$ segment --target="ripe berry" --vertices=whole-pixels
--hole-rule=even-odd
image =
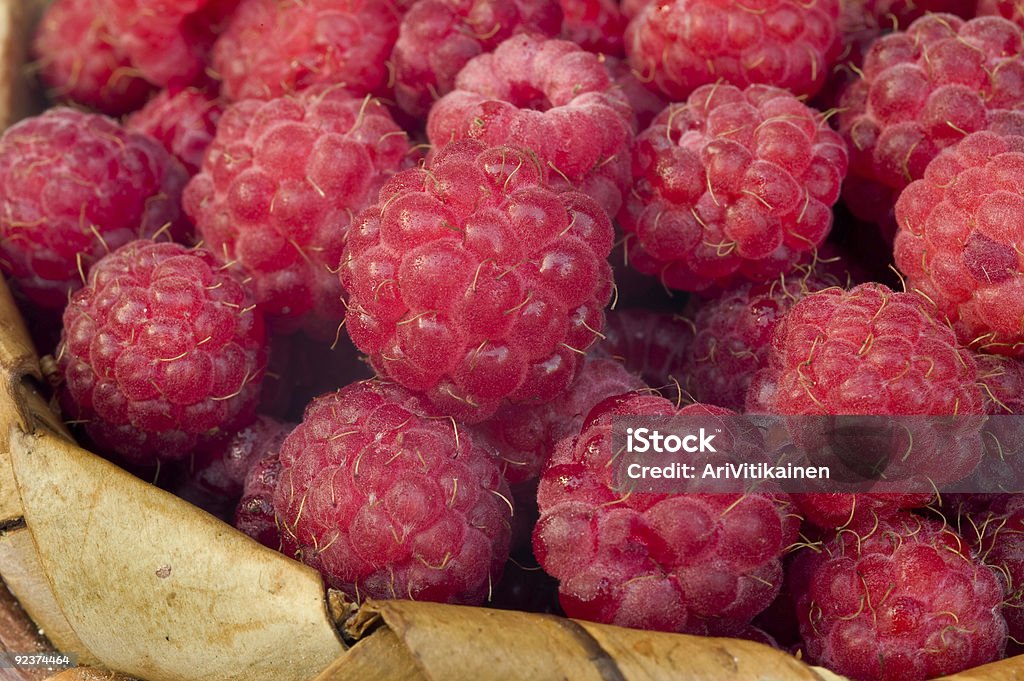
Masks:
[[[838,135],[829,129],[823,116],[781,89],[758,85],[743,89],[719,84],[698,88],[685,103],[669,105],[637,139],[633,152],[634,187],[619,218],[626,235],[629,263],[645,274],[658,276],[667,287],[694,292],[740,280],[766,281],[790,270],[804,254],[822,244],[832,225],[831,205],[836,202],[847,165],[846,149]]]
[[[611,77],[597,56],[566,40],[547,40],[535,35],[512,36],[490,53],[473,58],[457,76],[454,91],[441,98],[430,110],[426,132],[435,146],[463,138],[476,139],[493,146],[507,144],[530,149],[552,172],[550,181],[567,184],[591,195],[611,216],[616,213],[628,188],[628,150],[632,137],[632,114],[624,95],[614,87]]]
[[[222,78],[222,93],[230,102],[251,98],[267,100],[297,92],[316,84],[339,85],[358,95],[375,93],[388,81],[387,59],[397,38],[400,12],[389,0],[305,0],[301,2],[281,2],[277,0],[241,0],[229,24],[214,46],[211,59],[213,68]]]
[[[647,385],[665,394],[674,386],[687,383],[685,357],[687,350],[693,341],[693,327],[689,320],[679,316],[642,309],[618,309],[607,313],[603,339],[596,349],[596,353],[603,353],[623,363],[627,370],[639,375]]]
[[[994,572],[969,553],[967,545],[955,532],[941,524],[908,514],[904,514],[839,533],[818,552],[807,551],[804,555],[807,565],[799,572],[807,580],[790,580],[798,598],[798,615],[804,642],[803,651],[808,660],[857,681],[920,681],[954,673],[1001,658],[1007,641],[1007,627],[1001,611],[1004,592]]]
[[[1024,223],[1024,186],[1019,178],[1024,166],[1024,137],[1002,136],[980,131],[965,138],[961,143],[942,152],[928,165],[923,178],[912,183],[902,192],[895,208],[899,228],[895,244],[895,262],[907,277],[908,286],[929,299],[937,307],[938,313],[952,324],[962,342],[981,351],[1024,357],[1024,275],[1019,274],[1024,258],[1018,249],[1019,226]]]
[[[648,3],[631,21],[625,35],[626,52],[635,70],[670,99],[680,101],[701,85],[722,82],[742,87],[754,84],[764,84],[786,89],[797,95],[813,95],[821,88],[839,48],[837,37],[838,0],[818,0],[807,4],[791,0],[763,0],[755,5],[729,0],[660,0]]]
[[[99,451],[116,455],[135,465],[184,458],[245,426],[253,419],[267,356],[262,318],[240,283],[205,250],[190,250],[181,245],[138,240],[129,243],[101,259],[89,271],[88,285],[73,295],[64,313],[64,332],[56,354],[65,383],[62,399],[67,415],[83,424],[84,431]]]
[[[163,90],[138,111],[129,116],[125,121],[126,129],[147,134],[161,142],[167,151],[180,161],[190,175],[195,175],[201,167],[206,149],[212,141],[224,107],[220,99],[199,88],[190,87],[174,92]]]
[[[116,122],[103,116],[58,107],[6,129],[0,141],[0,264],[19,292],[37,306],[58,310],[66,304],[69,294],[80,287],[89,268],[98,258],[132,240],[160,235],[183,240],[189,233],[188,223],[179,207],[180,194],[187,178],[184,170],[154,139],[123,130]]]
[[[781,554],[796,540],[799,524],[784,495],[753,494],[625,494],[616,489],[611,438],[612,420],[617,417],[692,415],[720,416],[730,412],[695,404],[680,410],[663,398],[635,393],[611,398],[592,409],[578,436],[561,440],[542,476],[538,496],[541,516],[534,533],[534,551],[544,570],[560,580],[560,599],[567,616],[626,626],[678,632],[727,635],[738,633],[777,596],[782,580]]]
[[[281,470],[273,501],[281,526],[285,550],[321,572],[327,584],[355,598],[404,598],[480,605],[499,576],[509,551],[509,493],[490,452],[475,444],[472,435],[432,409],[428,403],[398,385],[369,380],[317,398],[308,407],[302,423],[287,437],[280,451]]]
[[[572,380],[581,356],[600,335],[604,308],[611,296],[611,275],[607,259],[614,239],[611,224],[599,206],[582,193],[554,191],[549,185],[548,169],[532,153],[509,147],[488,147],[469,139],[443,148],[423,167],[397,174],[381,191],[378,204],[364,212],[349,231],[340,276],[348,295],[346,325],[354,344],[367,355],[378,373],[426,395],[445,413],[471,421],[484,420],[506,401],[519,404],[548,402],[562,393]]]
[[[153,86],[131,70],[129,59],[119,48],[114,34],[102,15],[96,13],[93,0],[56,0],[47,7],[37,28],[33,44],[33,52],[38,62],[41,78],[52,97],[60,101],[68,100],[112,116],[124,114],[141,107],[154,90]]]
[[[621,57],[624,51],[623,37],[628,20],[622,13],[617,0],[558,0],[564,15],[562,30],[562,36],[589,51],[601,54]]]
[[[288,331],[303,327],[321,337],[332,338],[344,314],[336,273],[348,224],[374,197],[387,178],[401,167],[410,150],[406,137],[378,100],[357,98],[339,88],[314,88],[298,94],[268,101],[248,100],[230,106],[222,117],[199,174],[188,184],[183,200],[185,210],[195,222],[204,244],[226,264],[236,266],[248,277],[255,296],[276,328]]]

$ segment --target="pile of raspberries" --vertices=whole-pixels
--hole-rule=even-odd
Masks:
[[[0,136],[0,265],[51,373],[55,401],[85,446],[320,572],[326,585],[356,599],[413,599],[538,611],[629,627],[756,640],[858,681],[918,681],[978,666],[1020,651],[1024,638],[1024,495],[979,494],[693,491],[624,494],[614,476],[613,423],[632,418],[688,416],[714,421],[741,414],[995,417],[1024,413],[1024,14],[1002,0],[623,0],[53,0],[35,30],[32,69],[53,107],[13,125]],[[956,477],[978,464],[978,437],[1020,438],[1004,419],[1003,428],[918,438],[910,463]],[[780,444],[759,434],[744,445],[769,456]]]

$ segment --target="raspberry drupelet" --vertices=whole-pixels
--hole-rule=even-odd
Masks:
[[[188,174],[153,138],[122,129],[113,119],[58,106],[37,117],[25,119],[6,130],[0,140],[0,266],[12,280],[16,291],[40,308],[58,310],[66,304],[70,293],[80,288],[90,266],[103,255],[134,239],[156,237],[185,241],[192,231],[180,207],[180,196]]]
[[[766,494],[628,493],[616,490],[611,422],[617,417],[724,416],[730,411],[693,404],[678,411],[674,404],[654,395],[633,393],[610,398],[592,409],[578,435],[561,440],[541,478],[538,499],[541,515],[533,536],[534,552],[544,570],[560,580],[560,600],[567,616],[630,627],[699,634],[736,635],[778,595],[783,577],[781,555],[797,538],[799,521],[785,495]]]
[[[188,185],[182,200],[206,246],[225,263],[239,268],[248,278],[257,300],[276,329],[291,331],[302,328],[321,338],[333,338],[344,313],[336,270],[341,256],[345,231],[356,214],[372,202],[388,177],[404,166],[411,150],[406,136],[377,99],[355,97],[341,88],[316,87],[295,95],[267,101],[251,100],[235,103],[224,112],[201,169]]]
[[[797,595],[797,611],[806,659],[857,681],[921,681],[954,673],[1001,658],[1007,642],[1007,626],[1002,613],[1004,590],[994,571],[969,552],[968,544],[947,525],[905,513],[838,533],[817,552],[808,550],[798,558],[807,562],[790,576],[790,586]]]
[[[721,82],[743,87],[753,84],[764,84],[786,89],[797,95],[813,95],[823,86],[833,60],[839,55],[837,20],[839,13],[839,0],[816,0],[807,4],[791,0],[760,0],[754,3],[731,0],[658,0],[646,4],[631,21],[626,31],[625,48],[634,70],[653,87],[672,100],[681,101],[702,85]]]
[[[456,76],[469,60],[478,55],[493,51],[496,46],[515,33],[530,32],[552,37],[558,35],[562,22],[562,13],[554,0],[475,0],[469,3],[458,0],[419,0],[402,18],[399,35],[391,56],[394,68],[394,87],[397,104],[409,115],[424,119],[435,100],[453,90]]]
[[[424,400],[397,385],[374,380],[357,383],[314,400],[307,408],[303,421],[287,438],[280,449],[280,470],[273,503],[282,529],[283,550],[320,571],[328,585],[356,598],[403,598],[480,605],[486,598],[508,556],[511,509],[508,489],[489,450],[475,443],[473,436],[449,418],[441,416]]]
[[[825,117],[784,90],[759,84],[743,89],[718,83],[698,88],[685,103],[669,105],[637,139],[633,152],[634,187],[618,217],[627,238],[628,262],[642,273],[656,276],[669,288],[691,291],[727,286],[741,280],[766,281],[792,269],[799,260],[822,244],[832,225],[831,206],[836,202],[847,167],[847,153],[842,139],[828,127]]]
[[[891,222],[891,212],[900,191],[915,180],[922,178],[928,164],[941,150],[957,143],[970,133],[987,129],[998,133],[1017,134],[1024,132],[1024,86],[1024,35],[1019,27],[999,17],[982,17],[966,21],[950,14],[931,14],[915,21],[906,29],[882,37],[873,44],[864,61],[862,76],[843,95],[837,122],[851,153],[850,177],[842,191],[847,204],[858,217],[884,225]]]
[[[118,46],[114,34],[102,15],[96,13],[93,0],[55,0],[46,9],[36,30],[32,48],[33,56],[37,61],[40,77],[52,97],[59,101],[70,101],[96,110],[107,115],[116,116],[135,110],[144,104],[155,88],[131,68],[130,60]]]
[[[427,395],[443,412],[474,423],[489,417],[505,402],[523,404],[548,402],[563,392],[570,383],[583,354],[599,338],[612,288],[611,271],[606,259],[612,247],[613,229],[603,209],[583,193],[551,189],[548,170],[530,151],[509,147],[488,147],[478,141],[466,140],[443,147],[421,168],[408,170],[393,177],[380,193],[379,203],[363,213],[348,232],[340,277],[347,294],[346,327],[353,341],[381,375]]]
[[[276,0],[241,0],[227,28],[217,40],[212,52],[211,64],[222,80],[222,92],[229,101],[248,99],[270,99],[300,91],[315,84],[340,85],[358,95],[377,94],[388,81],[387,61],[397,38],[401,11],[389,0],[306,0],[302,2],[280,2]]]
[[[895,261],[907,278],[907,286],[927,297],[937,308],[939,315],[951,323],[962,343],[978,351],[1024,357],[1024,256],[1021,252],[1020,225],[1024,224],[1024,137],[998,135],[980,131],[965,138],[959,144],[943,151],[928,165],[923,178],[908,185],[895,205],[898,228],[895,243]]]
[[[633,113],[623,93],[616,86],[599,57],[566,40],[548,40],[537,35],[516,35],[501,43],[493,52],[473,58],[457,75],[454,91],[439,99],[431,109],[426,125],[430,143],[437,145],[464,138],[477,139],[489,145],[510,145],[528,148],[551,170],[551,181],[574,187],[592,196],[613,217],[618,210],[629,187],[629,148],[633,135]]]
[[[64,313],[64,331],[56,356],[65,382],[61,397],[67,416],[81,423],[85,433],[99,451],[138,466],[187,457],[199,449],[216,444],[253,420],[268,352],[262,319],[241,283],[208,252],[175,244],[138,240],[126,244],[97,262],[90,270],[87,285],[73,295]]]

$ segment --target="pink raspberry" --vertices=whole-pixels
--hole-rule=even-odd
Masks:
[[[632,137],[632,114],[623,94],[613,87],[611,77],[597,56],[568,41],[544,39],[534,35],[520,35],[507,39],[492,52],[473,58],[457,76],[454,91],[439,99],[430,110],[426,129],[432,144],[439,145],[462,138],[477,139],[491,146],[508,144],[528,148],[553,170],[552,177],[589,194],[614,216],[629,185],[629,147]]]
[[[998,16],[1004,18],[1013,22],[1020,27],[1024,27],[1024,9],[1016,3],[1011,0],[978,0],[976,8],[976,16]]]
[[[832,225],[831,206],[836,202],[847,167],[847,154],[841,138],[829,129],[824,117],[788,92],[760,84],[742,90],[730,85],[715,84],[698,88],[685,103],[669,105],[636,140],[633,152],[634,188],[618,218],[626,234],[629,262],[641,272],[658,276],[666,287],[695,292],[745,279],[764,282],[790,270],[802,256],[822,244]]]
[[[468,139],[441,149],[423,167],[397,174],[380,193],[379,204],[367,210],[349,231],[340,276],[348,295],[346,325],[354,344],[367,354],[379,374],[425,394],[445,413],[471,421],[484,420],[506,401],[517,404],[548,402],[563,393],[573,378],[582,354],[599,338],[612,285],[607,258],[614,240],[611,224],[603,210],[587,196],[573,191],[556,191],[550,187],[548,170],[532,153],[509,147],[489,147]]]
[[[1018,494],[994,495],[986,512],[979,512],[964,535],[974,546],[984,563],[994,568],[1008,594],[1002,609],[1008,628],[1009,640],[1016,654],[1020,654],[1024,633],[1024,496]]]
[[[616,491],[611,434],[613,418],[626,416],[725,415],[728,411],[694,404],[677,411],[673,403],[656,396],[635,393],[611,398],[591,410],[579,435],[561,441],[542,476],[538,495],[541,517],[534,533],[534,551],[544,570],[560,580],[560,599],[567,616],[625,626],[689,633],[734,634],[744,629],[778,594],[782,579],[781,555],[797,538],[799,524],[784,495],[753,494],[626,494]]]
[[[616,0],[559,0],[564,17],[562,31],[562,37],[576,43],[588,51],[614,56],[622,56],[624,52],[623,37],[628,20],[623,14]]]
[[[404,598],[480,605],[499,576],[509,551],[510,496],[490,453],[450,419],[441,417],[421,398],[396,385],[369,380],[317,398],[308,406],[302,423],[286,439],[280,451],[281,471],[273,500],[287,551],[321,572],[327,584],[355,598]]]
[[[1024,360],[997,355],[978,354],[974,355],[978,370],[978,379],[983,391],[986,404],[986,413],[993,415],[1024,415]]]
[[[169,89],[162,91],[141,109],[128,117],[125,122],[126,129],[147,134],[161,142],[167,151],[177,158],[191,175],[198,173],[206,150],[214,138],[218,122],[223,112],[223,104],[219,98],[212,96],[204,89],[190,87],[172,93]]]
[[[1001,658],[1007,641],[1007,627],[1000,608],[1005,594],[994,572],[969,553],[967,545],[956,533],[942,524],[908,514],[901,515],[840,533],[817,552],[806,551],[805,579],[790,581],[798,597],[798,615],[804,641],[803,652],[808,660],[857,681],[921,681],[957,672]]]
[[[880,284],[863,284],[847,291],[833,287],[804,297],[793,305],[774,330],[766,369],[757,372],[747,394],[748,410],[791,415],[966,415],[983,413],[984,406],[975,363],[970,353],[957,344],[953,331],[932,317],[928,301],[914,293],[897,293]],[[840,527],[865,516],[892,514],[897,508],[921,506],[929,502],[932,494],[902,484],[902,479],[922,476],[940,483],[955,481],[970,473],[981,458],[980,420],[964,419],[949,423],[918,420],[895,426],[888,451],[864,452],[888,461],[888,486],[880,484],[875,492],[855,496],[845,493],[793,495],[804,516],[822,527]],[[789,431],[806,447],[817,442],[815,432],[822,422],[794,422]]]
[[[33,53],[38,62],[41,78],[54,98],[61,101],[68,100],[113,116],[124,114],[142,106],[155,88],[132,71],[129,59],[118,48],[116,38],[101,14],[97,14],[92,0],[55,0],[46,10],[37,28],[33,44]]]
[[[642,309],[617,309],[606,314],[605,337],[596,350],[624,363],[626,369],[639,375],[647,385],[664,392],[674,386],[686,383],[685,355],[688,347],[693,341],[693,327],[689,320],[679,316]]]
[[[625,50],[634,68],[653,87],[675,101],[684,99],[699,86],[723,81],[741,87],[753,84],[765,84],[789,90],[797,95],[814,95],[824,84],[830,65],[839,52],[837,21],[839,14],[839,0],[821,0],[807,4],[793,0],[762,0],[753,5],[731,0],[660,0],[647,4],[631,21],[625,35]]]
[[[1024,275],[1019,274],[1024,258],[1019,251],[1018,225],[1024,224],[1024,186],[1019,179],[1024,167],[1024,137],[1010,136],[1002,137],[986,131],[968,135],[961,143],[942,152],[928,165],[923,178],[906,186],[896,205],[896,217],[899,228],[895,243],[895,262],[906,276],[908,285],[935,304],[940,315],[951,322],[962,342],[982,351],[1024,357]]]
[[[498,453],[504,477],[512,485],[523,483],[536,478],[559,441],[579,432],[584,418],[594,406],[611,396],[642,389],[646,386],[639,377],[631,373],[616,359],[586,356],[580,364],[576,375],[563,396],[549,403],[529,406],[507,405],[477,427],[481,437]]]
[[[625,97],[633,111],[639,129],[643,130],[650,126],[655,117],[665,109],[669,102],[659,94],[646,87],[633,71],[627,61],[613,57],[605,56],[604,61],[613,78],[616,88],[620,90]]]
[[[56,355],[66,384],[61,397],[69,417],[82,422],[86,434],[100,450],[139,464],[184,458],[252,421],[267,357],[263,320],[241,284],[206,251],[179,245],[138,240],[129,243],[101,259],[91,268],[87,285],[72,296],[64,314],[64,332]]]
[[[133,66],[148,81],[158,86],[178,87],[187,85],[199,78],[205,67],[208,52],[226,19],[234,9],[239,0],[99,0],[98,14],[107,18],[119,47],[129,58]]]
[[[970,133],[988,128],[998,132],[1024,132],[1024,114],[1017,110],[1024,106],[1024,39],[1020,28],[1001,18],[987,17],[964,21],[953,15],[928,15],[913,22],[907,29],[878,38],[864,60],[863,78],[851,85],[843,96],[838,121],[851,153],[851,176],[843,191],[848,205],[859,218],[884,223],[900,191],[913,181],[924,177],[925,168],[941,149],[954,145]]]
[[[305,0],[301,2],[281,2],[277,0],[241,0],[230,23],[212,49],[212,66],[222,79],[222,92],[229,101],[237,101],[250,98],[267,100],[297,92],[316,84],[342,85],[355,94],[375,93],[386,84],[388,77],[387,59],[398,36],[400,10],[389,0]]]
[[[37,306],[58,310],[66,304],[69,294],[81,287],[87,269],[103,255],[132,240],[162,235],[183,240],[189,233],[188,221],[179,209],[180,194],[187,178],[184,169],[152,138],[123,130],[113,119],[60,107],[7,128],[0,140],[0,264],[20,293]]]
[[[456,0],[419,0],[402,19],[398,38],[391,56],[395,73],[395,98],[403,111],[418,118],[424,118],[435,100],[453,90],[456,76],[469,60],[480,54],[493,51],[496,46],[515,33],[535,32],[548,36],[556,36],[561,28],[562,16],[557,3],[551,0],[474,0],[470,3]]]
[[[340,287],[335,273],[350,220],[371,201],[388,176],[399,169],[410,151],[407,138],[378,100],[357,98],[338,88],[318,88],[268,101],[248,100],[230,106],[222,117],[199,174],[187,186],[183,200],[186,212],[193,218],[207,248],[251,278],[252,291],[274,325],[287,331],[303,326],[320,336],[333,338],[343,315]]]
[[[739,411],[743,410],[749,385],[754,374],[767,366],[772,334],[778,322],[794,304],[808,294],[831,287],[846,287],[847,281],[828,271],[828,265],[802,265],[791,276],[760,284],[750,283],[729,290],[710,300],[692,301],[687,312],[694,328],[693,340],[684,347],[685,374],[689,391],[697,401]]]

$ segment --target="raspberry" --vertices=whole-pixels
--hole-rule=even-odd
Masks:
[[[881,284],[864,284],[847,291],[831,288],[806,296],[796,303],[775,327],[767,367],[756,374],[747,393],[748,410],[793,415],[963,415],[983,413],[983,401],[973,357],[956,343],[954,332],[931,316],[928,301],[914,293],[896,293]],[[879,484],[877,492],[860,495],[833,493],[794,495],[794,500],[808,519],[824,527],[840,527],[865,516],[890,514],[899,508],[925,505],[932,495],[909,490],[900,481],[918,476],[942,483],[958,480],[971,472],[981,458],[980,421],[963,419],[948,423],[921,420],[895,425],[888,449],[880,445],[863,453],[887,462],[886,474],[892,484]],[[820,423],[793,422],[791,433],[800,444],[813,449],[817,442],[815,432]]]
[[[996,16],[1004,18],[1013,22],[1019,26],[1024,27],[1024,9],[1010,0],[978,0],[976,8],[976,16]]]
[[[642,12],[645,7],[653,1],[651,0],[621,0],[620,3],[621,11],[627,19],[631,19]]]
[[[658,276],[666,287],[696,292],[742,279],[765,281],[787,271],[805,254],[822,244],[832,225],[830,206],[836,202],[848,160],[842,140],[829,129],[823,116],[781,89],[758,85],[742,90],[730,85],[715,85],[698,88],[685,103],[669,105],[637,139],[633,153],[634,187],[619,218],[628,239],[629,262],[641,272]]]
[[[646,87],[632,70],[627,61],[605,56],[605,64],[614,79],[615,87],[620,90],[627,100],[633,112],[640,130],[647,129],[658,114],[670,103],[657,93]]]
[[[1024,415],[1024,360],[995,355],[979,354],[974,355],[978,370],[978,379],[984,394],[986,405],[986,413],[993,415]]]
[[[233,525],[240,531],[269,548],[276,550],[281,550],[281,537],[273,507],[273,496],[280,475],[281,465],[279,456],[275,453],[257,461],[245,478],[242,496],[235,510]]]
[[[226,19],[234,9],[239,0],[99,0],[99,15],[106,17],[116,38],[118,47],[128,56],[133,66],[150,82],[158,86],[186,87],[203,73],[208,52]]]
[[[693,328],[689,320],[670,314],[665,314],[643,309],[620,309],[608,313],[606,317],[605,337],[597,349],[624,363],[626,369],[639,375],[647,385],[662,391],[672,386],[686,383],[685,353],[693,338]]]
[[[544,570],[560,580],[560,599],[567,616],[632,627],[691,633],[734,634],[742,630],[777,595],[782,581],[781,554],[796,540],[799,524],[784,495],[752,494],[626,494],[615,491],[611,438],[612,418],[621,416],[724,415],[727,411],[695,404],[678,411],[671,402],[659,397],[634,393],[608,399],[590,412],[579,436],[561,441],[542,476],[538,495],[541,517],[534,533],[534,550]]]
[[[198,452],[188,461],[188,474],[198,487],[212,494],[235,501],[242,495],[246,479],[252,469],[267,456],[276,456],[281,444],[296,424],[261,415],[217,447]]]
[[[191,175],[195,175],[201,167],[205,151],[213,140],[219,119],[223,112],[222,102],[202,89],[189,87],[173,93],[168,90],[162,91],[142,108],[126,119],[125,126],[128,130],[147,134],[161,142],[167,151],[177,158]]]
[[[154,89],[149,83],[132,72],[128,58],[118,48],[113,33],[101,15],[97,14],[92,0],[55,0],[46,10],[38,26],[33,43],[33,52],[38,62],[41,78],[55,99],[69,100],[109,115],[116,116],[135,110],[144,104]]]
[[[388,176],[400,167],[410,150],[405,135],[377,100],[356,98],[341,89],[316,88],[270,101],[247,100],[230,106],[222,117],[199,174],[186,186],[183,201],[186,212],[193,218],[207,248],[251,277],[254,294],[275,327],[287,331],[303,327],[322,337],[333,337],[343,314],[340,288],[335,271],[341,255],[343,236],[353,216],[368,205]]]
[[[480,54],[493,51],[498,44],[517,32],[534,32],[553,37],[559,33],[562,17],[557,4],[551,0],[475,0],[469,3],[456,0],[419,0],[402,19],[398,38],[391,56],[395,73],[395,97],[402,110],[415,117],[424,118],[435,100],[453,90],[456,76],[469,60]]]
[[[928,165],[923,178],[908,185],[896,203],[896,217],[899,227],[895,243],[895,262],[907,277],[908,286],[921,293],[936,305],[939,314],[951,322],[962,342],[982,351],[1024,357],[1024,277],[1019,272],[1023,258],[1018,251],[1018,226],[1024,223],[1024,188],[1019,179],[1024,163],[1024,137],[1000,136],[985,131],[968,135],[958,146],[947,148]]]
[[[317,398],[308,406],[302,423],[286,439],[280,451],[281,471],[273,500],[287,549],[321,572],[327,584],[355,598],[403,598],[472,604],[482,604],[508,556],[510,508],[507,488],[490,453],[450,419],[440,418],[423,399],[396,385],[369,380]]]
[[[262,318],[239,283],[207,252],[178,245],[138,240],[129,243],[101,259],[90,269],[88,285],[73,295],[64,313],[64,329],[57,356],[66,385],[61,397],[69,416],[84,423],[84,431],[99,449],[139,464],[182,458],[249,423],[254,415],[267,354]]]
[[[17,290],[35,305],[58,310],[65,305],[70,292],[79,288],[87,269],[104,254],[132,240],[163,234],[181,240],[189,233],[188,222],[179,210],[179,198],[187,175],[157,142],[143,135],[124,131],[115,121],[99,115],[58,107],[10,127],[0,138],[0,248],[3,271],[13,278]]]
[[[490,417],[505,400],[517,404],[547,402],[562,394],[573,378],[580,357],[599,337],[611,291],[611,272],[606,259],[612,247],[613,229],[603,210],[587,196],[573,191],[558,192],[548,187],[548,170],[533,154],[510,147],[487,148],[479,142],[468,140],[446,146],[422,167],[397,174],[380,193],[380,203],[365,212],[348,233],[340,277],[348,295],[346,325],[354,344],[367,355],[379,374],[427,395],[443,412],[473,422]]]
[[[613,87],[611,77],[597,56],[566,40],[546,40],[538,36],[520,35],[507,39],[492,52],[473,58],[457,76],[454,91],[439,99],[430,110],[426,129],[432,145],[464,138],[478,139],[489,145],[511,145],[528,148],[553,169],[552,181],[560,180],[591,195],[611,216],[617,212],[629,184],[628,151],[632,136],[631,112],[623,94]]]
[[[723,81],[741,87],[753,84],[766,84],[789,90],[797,95],[813,95],[823,86],[831,63],[840,50],[837,36],[838,0],[822,0],[806,4],[793,0],[762,0],[754,5],[730,0],[660,0],[648,3],[631,21],[625,35],[625,49],[634,69],[655,88],[674,101],[681,101],[699,86]]]
[[[953,673],[1001,658],[1007,639],[1007,626],[1000,609],[1004,591],[993,571],[968,554],[966,545],[956,533],[942,524],[905,514],[860,529],[841,532],[817,553],[807,551],[806,580],[790,580],[798,599],[798,612],[806,659],[858,681],[920,681]]]
[[[1006,621],[1010,642],[1019,654],[1024,636],[1024,496],[1017,494],[1005,494],[992,498],[987,512],[978,514],[980,520],[972,522],[973,537],[970,533],[965,535],[974,545],[984,563],[994,568],[1007,592],[1002,611]]]
[[[844,188],[844,196],[852,211],[863,219],[884,223],[900,191],[912,182],[924,176],[925,168],[941,149],[951,146],[970,133],[988,128],[1000,132],[1024,132],[1024,114],[1015,110],[1024,106],[1024,59],[1024,38],[1020,29],[1002,18],[987,17],[964,21],[953,15],[928,15],[913,22],[906,30],[878,38],[864,60],[863,76],[845,92],[838,119],[840,131],[848,142],[851,155],[851,178]]]
[[[503,477],[512,485],[535,479],[557,443],[562,439],[579,432],[583,419],[593,407],[606,398],[646,387],[639,377],[631,373],[617,360],[588,356],[580,364],[576,375],[563,396],[549,403],[529,406],[509,405],[502,408],[493,416],[478,426],[481,438],[500,454]]]
[[[222,79],[222,92],[228,100],[235,101],[252,98],[266,100],[297,92],[316,84],[340,85],[359,95],[376,92],[387,82],[387,59],[398,36],[400,12],[389,0],[305,0],[301,2],[281,2],[277,0],[241,0],[232,20],[212,49],[212,66]]]
[[[751,378],[758,370],[766,367],[772,334],[778,322],[794,304],[808,294],[834,286],[843,287],[848,282],[827,271],[827,266],[799,266],[794,276],[780,278],[769,283],[748,283],[727,291],[712,300],[692,301],[687,312],[694,326],[693,341],[684,347],[685,362],[683,371],[690,392],[697,401],[734,410],[743,410]]]
[[[578,44],[588,51],[614,56],[622,56],[624,52],[623,37],[628,20],[622,13],[617,0],[559,0],[564,17],[562,32],[564,38]]]

